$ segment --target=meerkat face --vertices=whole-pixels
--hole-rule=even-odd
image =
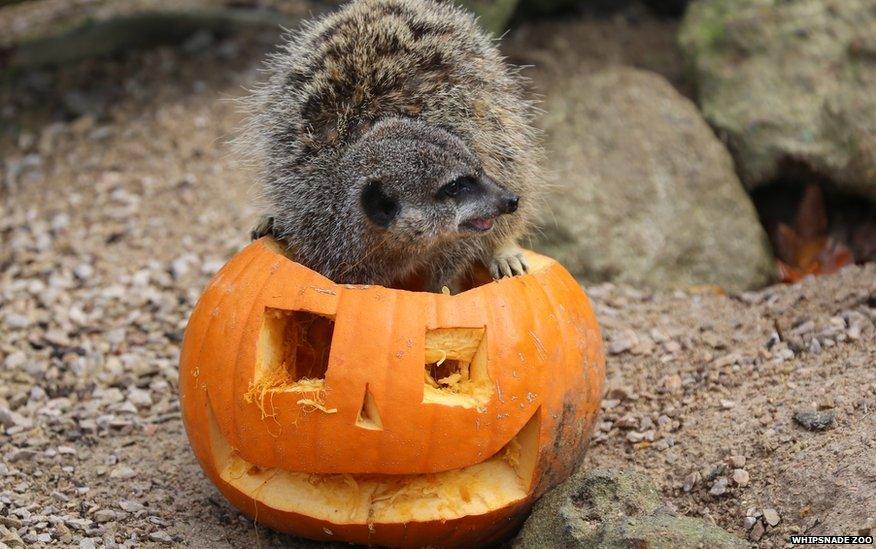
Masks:
[[[448,240],[481,236],[491,230],[497,217],[516,211],[519,197],[486,175],[477,159],[461,140],[441,129],[414,120],[394,119],[377,125],[364,135],[342,163],[344,171],[354,170],[361,211],[373,230],[381,232],[388,245],[396,244],[416,250]]]

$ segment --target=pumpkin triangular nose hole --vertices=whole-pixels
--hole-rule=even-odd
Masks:
[[[363,401],[358,414],[356,422],[356,426],[366,429],[375,430],[382,430],[383,427],[375,400],[366,383]]]

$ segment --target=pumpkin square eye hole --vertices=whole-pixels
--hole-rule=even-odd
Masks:
[[[423,403],[482,409],[492,397],[493,388],[487,369],[486,335],[484,328],[441,328],[427,331],[425,339],[425,361]]]
[[[334,319],[305,311],[294,311],[271,308],[266,308],[257,349],[257,363],[254,384],[263,386],[293,390],[297,388],[321,389],[324,384],[334,328]]]

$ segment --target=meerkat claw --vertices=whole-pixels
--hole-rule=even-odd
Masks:
[[[528,262],[520,249],[516,247],[509,249],[501,249],[497,251],[490,264],[490,271],[493,278],[498,279],[505,277],[509,277],[526,274],[529,269]]]

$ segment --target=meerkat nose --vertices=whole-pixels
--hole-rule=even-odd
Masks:
[[[511,213],[515,212],[518,208],[519,200],[519,196],[513,195],[506,199],[503,210],[504,213]]]

